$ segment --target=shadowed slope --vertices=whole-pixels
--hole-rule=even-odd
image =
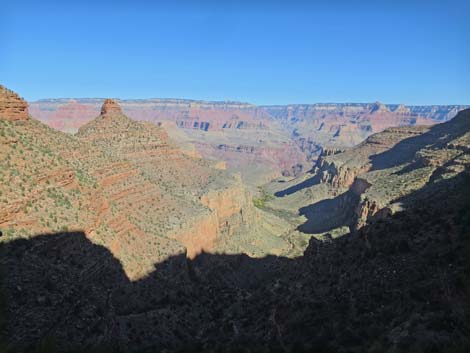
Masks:
[[[347,191],[331,199],[325,199],[305,207],[299,208],[299,214],[306,217],[308,220],[297,228],[304,233],[317,234],[327,232],[337,228],[351,226],[354,218],[354,207],[360,199],[360,196],[351,191]]]
[[[235,351],[236,347],[253,352],[278,350],[285,352],[325,352],[442,351],[455,344],[467,344],[468,327],[465,322],[465,309],[468,304],[468,273],[464,273],[465,259],[464,246],[468,239],[464,210],[470,196],[463,193],[463,175],[441,182],[426,204],[396,214],[391,218],[363,228],[356,234],[325,242],[312,239],[304,256],[294,259],[271,256],[261,259],[253,259],[243,255],[212,255],[203,253],[191,261],[182,255],[174,256],[158,264],[149,276],[133,282],[126,277],[119,262],[103,247],[91,244],[82,233],[64,233],[38,236],[28,240],[2,240],[1,247],[2,290],[6,301],[6,330],[3,337],[16,347],[34,346],[48,338],[62,351],[67,347],[80,347],[87,351],[104,344],[113,347],[113,351],[152,351],[165,349],[169,351]]]
[[[468,133],[470,128],[470,108],[459,112],[455,118],[448,122],[431,126],[427,132],[401,141],[390,149],[378,154],[371,156],[370,159],[372,166],[371,170],[377,170],[391,168],[398,166],[415,158],[417,152],[424,148],[433,149],[440,149],[445,148],[448,143],[458,139]]]
[[[319,234],[331,231],[338,235],[343,234],[347,226],[358,229],[367,223],[386,216],[406,206],[403,201],[427,184],[433,184],[442,179],[450,178],[458,174],[470,166],[470,109],[462,111],[451,121],[430,127],[420,126],[390,128],[371,136],[367,140],[355,147],[341,152],[323,153],[310,173],[282,184],[272,183],[266,187],[268,191],[281,198],[273,198],[266,203],[266,207],[278,211],[298,209],[299,215],[308,218],[298,229],[304,232]]]
[[[321,182],[321,176],[319,175],[312,175],[314,176],[310,177],[303,181],[299,183],[280,191],[276,192],[274,195],[277,197],[282,197],[290,195],[294,193],[318,184]]]

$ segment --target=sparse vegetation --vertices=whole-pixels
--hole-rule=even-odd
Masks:
[[[207,161],[190,159],[179,152],[156,127],[147,127],[120,114],[107,118],[103,116],[85,125],[76,136],[56,132],[31,119],[18,124],[0,121],[5,150],[0,170],[3,225],[1,242],[2,264],[7,267],[1,282],[8,284],[9,311],[16,314],[10,338],[33,343],[42,337],[38,350],[55,350],[50,333],[64,346],[78,342],[99,343],[115,334],[127,344],[150,347],[158,334],[160,347],[171,351],[173,342],[192,340],[195,336],[204,341],[208,350],[214,337],[231,343],[243,338],[280,346],[280,351],[293,352],[326,350],[356,352],[417,351],[421,337],[436,337],[436,347],[444,346],[470,332],[461,313],[469,308],[459,302],[469,290],[468,263],[462,277],[462,248],[468,251],[466,233],[470,232],[469,204],[456,213],[453,201],[462,197],[453,193],[435,196],[444,186],[449,188],[467,163],[468,141],[449,140],[453,146],[423,143],[418,152],[404,158],[402,153],[393,153],[393,158],[368,173],[365,168],[375,158],[368,148],[377,148],[385,154],[380,133],[366,150],[331,154],[332,163],[319,174],[305,175],[299,184],[286,179],[285,198],[276,198],[273,186],[260,187],[251,207],[240,179],[213,169]],[[347,209],[347,217],[325,231],[311,236],[296,229],[307,218],[337,216]],[[374,214],[392,203],[401,203],[404,211],[384,216],[375,223]],[[354,196],[368,204],[362,207],[351,194],[359,173],[371,184]],[[205,254],[193,262],[185,257],[208,249],[218,251],[224,255]],[[350,221],[364,217],[358,229],[348,234]],[[296,207],[277,207],[285,200]],[[81,228],[85,233],[65,234]],[[422,351],[434,351],[433,343]]]
[[[258,190],[258,192],[260,196],[258,197],[253,198],[253,202],[254,206],[260,209],[265,209],[266,207],[266,203],[274,199],[275,197],[271,194],[268,193],[263,187],[259,187]]]

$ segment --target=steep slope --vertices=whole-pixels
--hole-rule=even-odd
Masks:
[[[385,220],[362,228],[359,232],[323,242],[312,239],[304,255],[295,259],[272,256],[255,260],[244,255],[221,255],[201,254],[191,261],[180,254],[157,264],[149,276],[133,282],[127,278],[119,262],[105,248],[91,244],[82,233],[65,233],[41,235],[29,240],[0,243],[0,263],[5,273],[2,284],[8,314],[4,334],[0,336],[14,353],[47,347],[49,352],[66,352],[68,348],[90,352],[114,351],[127,352],[302,352],[465,352],[469,346],[470,265],[468,258],[470,219],[468,209],[470,197],[469,170],[453,178],[443,180],[429,190],[425,187],[417,193],[428,197]]]
[[[28,104],[15,93],[12,91],[1,85],[0,86],[0,118],[4,120],[14,121],[19,120],[28,120]]]
[[[257,107],[251,104],[238,102],[212,102],[181,99],[142,99],[140,100],[120,100],[119,102],[128,116],[135,120],[174,121],[182,128],[208,131],[223,129],[261,129],[266,128],[268,115],[263,111],[257,111]],[[70,116],[62,107],[71,107],[77,103],[87,107],[95,113],[84,112],[80,119],[82,124],[93,119],[99,112],[104,99],[91,99],[47,99],[29,103],[31,107],[31,114],[42,120],[56,121],[69,120]]]
[[[0,312],[6,319],[0,321],[0,344],[11,352],[48,351],[65,352],[69,350],[143,352],[252,351],[313,352],[451,352],[468,350],[470,290],[468,252],[469,246],[470,110],[462,111],[452,121],[431,127],[405,127],[389,129],[368,138],[364,143],[348,151],[325,150],[311,173],[294,179],[282,178],[260,190],[259,212],[252,209],[239,177],[232,177],[208,162],[185,155],[169,141],[162,128],[128,119],[114,100],[106,100],[98,117],[81,128],[76,137],[56,131],[28,117],[25,109],[14,109],[15,119],[10,118],[11,102],[23,108],[20,98],[8,91],[1,91],[4,105],[0,105],[0,228],[1,293],[5,303]],[[280,255],[294,253],[290,223],[281,219],[295,218],[299,207],[304,218],[301,231],[322,234],[320,241],[312,237],[303,256],[288,258]],[[260,253],[269,246],[279,255],[255,258],[242,254],[208,254],[204,251]],[[286,232],[285,236],[260,237],[265,230]],[[330,229],[350,227],[336,240]]]
[[[146,100],[120,100],[125,114],[135,120],[151,121],[164,127],[173,122],[182,132],[176,134],[173,128],[168,130],[172,139],[196,149],[203,157],[217,162],[224,161],[228,170],[232,172],[241,171],[244,181],[253,187],[266,182],[286,171],[290,172],[295,165],[302,165],[306,163],[305,157],[297,145],[290,141],[289,134],[277,122],[270,120],[267,113],[250,104],[234,102],[211,102],[176,99],[150,99]],[[32,115],[52,126],[67,131],[71,131],[93,119],[99,112],[103,99],[80,99],[74,100],[59,99],[55,100],[44,100],[30,103]],[[71,113],[75,106],[80,112]]]
[[[28,118],[27,106],[23,109],[26,103],[15,96],[15,101],[22,107],[24,114],[20,119],[13,119],[10,109],[0,106],[0,137],[1,187],[2,206],[0,210],[0,224],[7,236],[16,233],[34,234],[40,231],[52,231],[67,227],[80,228],[91,222],[93,205],[98,204],[99,195],[95,194],[96,186],[96,180],[86,173],[80,160],[64,158],[65,154],[74,152],[79,153],[82,147],[76,140],[69,136],[55,131],[33,119]],[[7,91],[2,91],[0,100],[10,99],[11,93]]]
[[[144,218],[144,223],[148,224],[152,219],[162,219],[171,210],[170,219],[162,224],[175,224],[172,236],[186,246],[189,256],[193,256],[203,249],[207,251],[213,249],[220,233],[233,234],[239,227],[248,222],[253,212],[250,198],[244,188],[240,179],[236,177],[228,177],[226,173],[211,167],[210,163],[200,159],[194,159],[184,154],[175,146],[170,143],[164,130],[150,123],[140,123],[127,118],[115,101],[107,100],[103,106],[102,115],[79,129],[77,136],[81,141],[103,151],[110,156],[118,156],[132,163],[142,177],[160,188],[159,196],[153,199],[158,216],[151,214],[151,219]],[[149,200],[143,199],[140,207],[147,208],[145,204]],[[129,185],[127,190],[134,190],[135,186]],[[140,206],[133,203],[133,208]],[[158,233],[158,228],[152,230]]]
[[[443,178],[449,178],[463,171],[470,163],[469,151],[470,141],[470,110],[463,110],[451,121],[433,126],[423,126],[390,128],[380,133],[373,135],[357,146],[344,152],[326,151],[319,157],[313,170],[306,175],[283,183],[275,182],[266,187],[269,192],[279,197],[268,202],[268,208],[279,211],[288,211],[295,220],[296,209],[306,220],[300,229],[310,233],[324,233],[337,229],[344,233],[350,227],[358,229],[374,218],[384,217],[402,208],[403,199],[430,182],[436,182]]]
[[[449,179],[462,172],[470,166],[470,108],[460,112],[452,121],[434,126],[424,133],[420,135],[403,140],[387,151],[370,156],[371,164],[370,171],[358,178],[371,185],[361,196],[361,203],[356,211],[357,217],[355,228],[359,227],[374,218],[380,217],[385,214],[401,209],[404,199],[408,199],[415,191],[421,188],[426,184],[434,184],[443,179]]]
[[[114,113],[104,113],[98,118],[82,127],[77,134],[79,139],[112,155],[120,156],[133,163],[147,180],[157,184],[163,189],[162,194],[173,199],[177,199],[182,203],[171,207],[177,211],[171,213],[170,224],[178,219],[185,220],[170,237],[176,239],[186,247],[190,258],[202,250],[227,253],[244,252],[253,256],[261,256],[268,253],[285,254],[291,250],[290,241],[281,236],[293,227],[281,219],[260,215],[260,211],[254,209],[250,194],[246,191],[240,175],[229,176],[222,168],[212,168],[213,164],[203,159],[195,159],[184,154],[169,141],[165,131],[150,123],[139,123],[124,116],[120,110]],[[206,215],[192,225],[190,221],[192,209],[195,215]],[[168,207],[156,206],[161,212],[168,213]],[[205,213],[208,208],[211,212]]]
[[[134,120],[152,121],[163,126],[173,123],[181,130],[178,134],[170,128],[170,137],[188,146],[187,150],[197,149],[204,158],[223,162],[230,171],[241,170],[243,179],[251,186],[258,186],[282,174],[296,176],[310,168],[310,160],[315,159],[322,149],[344,149],[356,145],[372,134],[390,127],[429,124],[448,120],[466,106],[420,106],[386,105],[379,102],[368,104],[326,104],[271,106],[259,107],[251,104],[235,102],[212,102],[177,99],[149,99],[145,100],[120,100],[125,113]],[[75,131],[81,126],[98,115],[103,99],[50,99],[30,103],[32,115],[53,127],[66,131]]]
[[[317,156],[323,148],[343,149],[351,147],[361,142],[370,135],[381,131],[389,127],[426,125],[449,120],[455,116],[459,110],[469,108],[465,106],[419,106],[387,105],[378,102],[371,104],[354,103],[334,104],[291,105],[285,106],[269,106],[263,107],[271,116],[282,123],[292,133],[294,138],[304,151],[308,152],[313,157]]]
[[[11,119],[11,101],[18,103],[18,97],[5,90],[2,99],[8,103],[0,106],[1,120],[1,190],[0,225],[5,238],[28,237],[36,233],[72,229],[82,229],[93,243],[105,245],[121,262],[129,278],[139,278],[153,269],[153,264],[173,254],[184,252],[191,257],[203,250],[208,251],[216,248],[219,238],[233,236],[240,229],[248,226],[254,216],[251,200],[239,177],[233,177],[202,160],[188,157],[169,142],[166,133],[160,128],[150,123],[144,124],[133,121],[123,115],[120,107],[112,100],[106,101],[99,117],[82,128],[77,137],[55,131],[33,119],[26,118],[18,119]],[[24,101],[20,100],[19,106],[24,107]]]
[[[143,178],[129,161],[111,158],[100,151],[89,147],[71,136],[57,132],[32,119],[11,122],[1,119],[1,123],[2,205],[0,209],[0,225],[7,241],[18,237],[27,238],[39,232],[50,232],[71,229],[83,229],[92,242],[107,245],[121,261],[129,277],[138,277],[152,269],[151,264],[158,258],[162,259],[169,254],[181,252],[185,250],[178,242],[146,232],[134,222],[124,208],[119,207],[108,191],[110,184],[119,184],[123,190],[128,182],[140,186],[133,191],[133,195],[151,197],[159,190]],[[139,262],[129,257],[131,253],[142,258]],[[128,197],[124,202],[133,202],[132,198]],[[154,244],[154,248],[148,248],[148,244]]]

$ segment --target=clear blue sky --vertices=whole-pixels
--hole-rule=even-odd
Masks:
[[[0,9],[0,83],[15,90],[28,100],[53,97],[108,97],[131,98],[170,97],[216,100],[235,100],[263,104],[334,102],[362,102],[379,100],[386,103],[425,104],[470,104],[470,0],[432,1],[345,1],[275,1],[258,0],[246,1],[176,1],[171,5],[156,1],[32,1],[2,1]]]

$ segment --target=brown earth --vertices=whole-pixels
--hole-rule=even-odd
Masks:
[[[0,263],[2,267],[1,289],[7,320],[0,320],[0,339],[14,352],[45,349],[54,343],[56,352],[85,347],[88,351],[215,351],[350,352],[464,351],[468,341],[468,266],[466,259],[469,226],[468,201],[470,158],[470,110],[461,111],[453,120],[433,126],[404,126],[384,129],[353,148],[325,148],[311,171],[297,176],[285,175],[259,188],[254,205],[240,175],[230,175],[214,162],[192,157],[175,146],[164,129],[151,122],[141,123],[124,116],[116,101],[108,100],[101,115],[81,127],[76,136],[56,131],[34,119],[15,119],[19,111],[8,104],[0,105]],[[224,138],[222,132],[191,129],[199,139],[239,139],[268,134],[281,140],[285,137],[265,128],[229,129]],[[401,107],[393,108],[377,103],[368,107],[368,116],[409,112]],[[248,143],[240,143],[242,153],[224,143],[223,152],[256,155]],[[2,90],[3,100],[24,106],[11,91]]]
[[[468,251],[469,247],[470,215],[468,211],[470,191],[469,175],[464,173],[425,187],[415,193],[416,202],[410,203],[408,209],[338,239],[311,240],[303,256],[293,259],[277,256],[254,259],[243,254],[231,255],[202,253],[191,260],[179,254],[154,265],[154,271],[134,282],[128,278],[120,263],[105,247],[91,243],[82,232],[37,235],[28,240],[18,239],[0,244],[0,263],[4,272],[1,289],[5,299],[6,325],[0,333],[0,341],[7,343],[10,352],[38,351],[59,352],[75,351],[100,352],[286,352],[290,353],[317,352],[395,352],[465,352],[468,348],[470,289]]]
[[[91,241],[107,246],[120,261],[129,278],[139,278],[152,270],[154,263],[174,254],[185,252],[190,256],[215,249],[219,237],[233,235],[249,224],[254,212],[250,197],[239,178],[213,167],[211,162],[193,158],[183,153],[169,140],[165,130],[151,123],[136,122],[124,116],[117,102],[107,99],[99,117],[83,126],[75,136],[55,131],[33,119],[22,120],[14,119],[1,119],[0,154],[2,186],[0,196],[0,226],[8,239],[19,237],[26,238],[36,233],[72,229],[83,229]],[[1,117],[10,114],[12,105],[0,106]],[[8,99],[15,96],[5,89],[3,93]],[[18,106],[26,106],[24,101]]]

